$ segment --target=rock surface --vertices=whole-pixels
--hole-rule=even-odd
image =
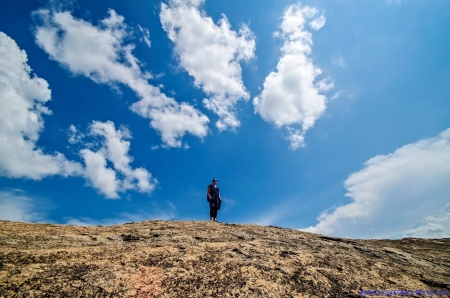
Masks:
[[[278,227],[195,221],[172,221],[152,220],[137,223],[109,226],[86,227],[49,224],[33,224],[5,221],[0,221],[0,297],[340,297],[360,297],[360,289],[424,290],[433,289],[450,291],[450,239],[423,239],[407,238],[400,240],[358,240],[330,237]]]

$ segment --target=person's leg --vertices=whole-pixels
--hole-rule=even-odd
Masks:
[[[214,215],[213,218],[214,216],[214,221],[216,221],[217,213],[218,210],[215,208],[214,211]]]
[[[210,207],[210,221],[213,221],[214,219],[214,208]]]

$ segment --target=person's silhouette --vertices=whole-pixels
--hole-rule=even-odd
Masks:
[[[218,180],[215,178],[212,180],[212,184],[209,185],[207,191],[207,201],[209,202],[210,208],[210,221],[216,221],[217,213],[217,211],[221,209],[220,208],[222,200],[220,196],[220,191],[218,186],[217,185]]]

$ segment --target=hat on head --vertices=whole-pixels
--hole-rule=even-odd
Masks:
[[[215,178],[211,181],[217,181],[219,180]]]

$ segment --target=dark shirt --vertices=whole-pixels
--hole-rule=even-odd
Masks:
[[[211,208],[217,208],[219,211],[221,203],[220,194],[220,190],[218,186],[215,186],[214,188],[213,184],[210,184],[208,187],[208,191],[211,198],[207,197],[207,199],[209,203]]]

